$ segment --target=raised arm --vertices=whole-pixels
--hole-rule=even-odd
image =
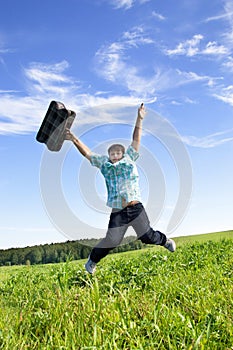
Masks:
[[[73,143],[82,155],[88,159],[90,161],[91,152],[89,148],[80,140],[73,134],[67,128],[66,133],[66,140],[69,140],[73,142]]]
[[[141,138],[142,130],[142,122],[145,116],[146,111],[145,110],[144,104],[142,103],[138,110],[138,113],[134,129],[133,134],[133,140],[131,144],[133,148],[137,151],[139,150]]]

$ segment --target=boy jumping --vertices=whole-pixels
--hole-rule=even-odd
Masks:
[[[175,252],[176,244],[172,239],[168,239],[165,234],[150,227],[150,223],[148,217],[141,201],[139,186],[139,178],[137,168],[135,162],[139,156],[139,149],[142,131],[142,122],[145,116],[145,109],[143,103],[139,108],[133,134],[132,142],[125,152],[124,145],[118,144],[114,144],[109,147],[108,152],[108,156],[92,153],[90,149],[80,140],[68,130],[66,132],[66,139],[72,141],[81,154],[89,160],[92,165],[98,167],[103,175],[106,183],[108,196],[106,205],[112,208],[109,221],[108,228],[105,238],[100,241],[92,250],[85,266],[86,270],[91,274],[95,273],[97,263],[103,258],[113,249],[121,243],[128,227],[132,226],[137,234],[137,238],[144,243],[159,245],[163,246],[171,252]]]

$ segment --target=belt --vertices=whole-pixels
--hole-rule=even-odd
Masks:
[[[135,200],[125,203],[125,206],[122,202],[122,209],[114,208],[112,208],[112,212],[117,212],[127,207],[133,206],[141,202],[137,200]]]
[[[126,207],[133,206],[139,203],[140,202],[136,200],[132,200],[134,201],[131,201],[127,203],[126,204],[124,207],[125,208]]]

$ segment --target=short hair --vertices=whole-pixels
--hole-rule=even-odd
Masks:
[[[109,155],[111,151],[117,149],[115,150],[119,149],[124,155],[125,151],[125,147],[123,145],[119,144],[115,144],[111,145],[108,149],[108,153]]]

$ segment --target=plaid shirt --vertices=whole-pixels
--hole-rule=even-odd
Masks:
[[[36,136],[36,139],[38,142],[45,143],[47,147],[50,151],[59,151],[61,148],[65,139],[65,130],[66,128],[70,129],[76,115],[75,112],[66,109],[64,104],[60,102],[55,101],[51,101],[50,105],[44,118],[40,128]]]
[[[116,208],[121,209],[124,207],[124,204],[134,200],[141,200],[139,185],[139,178],[137,168],[135,162],[139,156],[138,152],[130,145],[127,150],[122,159],[114,164],[110,162],[108,157],[101,155],[92,153],[90,160],[91,164],[99,168],[105,179],[108,193],[107,205],[112,208]]]

